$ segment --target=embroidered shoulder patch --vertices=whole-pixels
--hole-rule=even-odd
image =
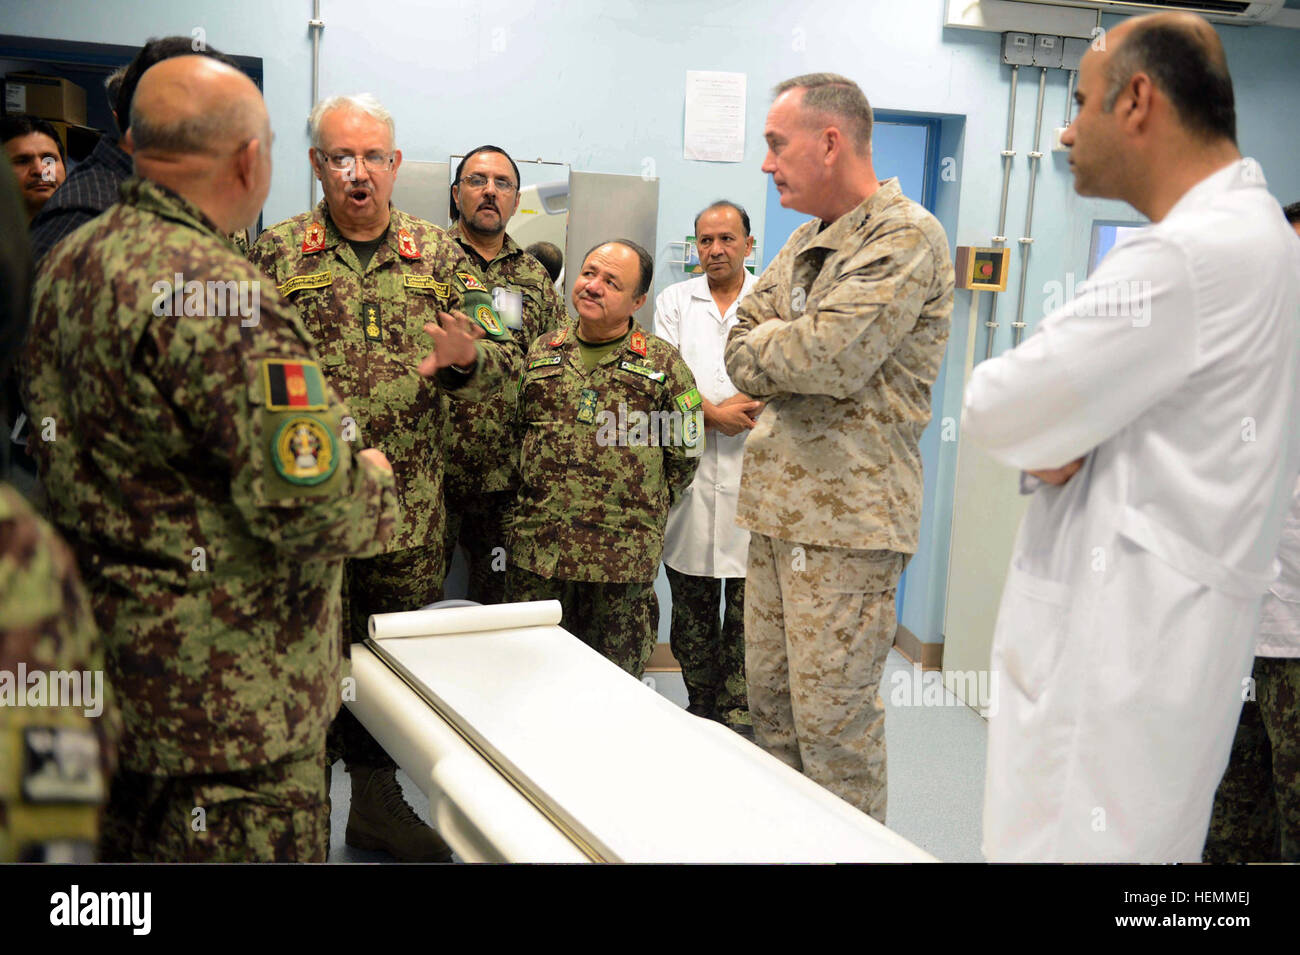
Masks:
[[[296,416],[283,422],[272,441],[272,457],[277,471],[289,483],[297,485],[316,485],[328,480],[338,465],[337,449],[330,428],[316,418],[305,416]]]
[[[474,309],[474,319],[493,337],[500,337],[504,335],[504,331],[498,318],[490,306],[481,303]]]
[[[265,403],[267,410],[275,411],[284,410],[324,410],[328,407],[324,379],[316,363],[309,361],[266,359],[262,364]]]
[[[643,357],[647,356],[647,342],[645,334],[642,331],[638,330],[632,334],[629,344],[630,350]]]
[[[563,360],[563,356],[557,355],[548,356],[535,359],[528,364],[527,370],[533,370],[538,368],[559,365]]]
[[[564,341],[568,332],[568,326],[564,326],[557,330],[557,331],[547,344],[551,347],[559,347]]]
[[[636,364],[626,361],[620,361],[619,367],[622,369],[658,382],[664,381],[665,377],[665,373],[661,371],[656,371],[642,365]]]
[[[486,292],[486,288],[473,274],[463,271],[459,271],[455,273],[462,283],[467,291],[477,291]]]
[[[681,412],[685,413],[701,406],[703,400],[697,388],[693,388],[683,393],[675,396],[674,401]]]
[[[296,276],[288,280],[283,284],[277,287],[277,291],[283,296],[287,296],[303,289],[326,287],[332,284],[332,271],[327,270],[319,272]]]

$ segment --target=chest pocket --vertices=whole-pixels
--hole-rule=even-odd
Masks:
[[[663,373],[647,368],[643,371],[637,371],[624,367],[632,363],[622,360],[613,367],[612,376],[615,388],[620,396],[619,400],[625,401],[629,411],[639,411],[647,413],[660,409],[664,388]],[[659,380],[648,376],[647,372],[662,376]]]
[[[537,359],[531,359],[525,365],[519,397],[522,412],[531,420],[556,420],[563,417],[567,404],[562,383],[558,381],[564,370],[564,355],[557,354]],[[537,364],[543,361],[547,364]]]

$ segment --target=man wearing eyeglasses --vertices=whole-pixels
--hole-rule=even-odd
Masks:
[[[514,463],[518,450],[508,425],[514,410],[517,382],[512,379],[489,399],[476,404],[448,401],[445,485],[446,513],[445,557],[448,567],[458,538],[466,557],[469,571],[467,598],[486,605],[504,601],[506,554],[504,521],[517,491]],[[543,265],[508,236],[506,225],[520,205],[520,178],[517,165],[502,148],[485,144],[470,151],[458,164],[451,189],[450,215],[454,224],[449,233],[486,277],[496,310],[523,352],[534,340],[566,323],[568,316]]]
[[[323,186],[324,200],[313,210],[272,226],[258,240],[249,254],[297,308],[320,353],[324,372],[356,417],[343,423],[342,440],[382,449],[392,464],[402,514],[385,552],[371,559],[348,561],[345,575],[343,624],[350,641],[364,640],[370,614],[418,609],[440,598],[443,579],[443,486],[444,394],[474,401],[499,393],[505,380],[518,378],[522,353],[498,317],[482,275],[456,243],[434,225],[391,208],[390,201],[402,153],[394,148],[393,118],[372,95],[324,99],[310,114],[312,169]],[[331,729],[327,762],[343,758],[353,784],[346,843],[356,848],[382,849],[405,861],[448,861],[451,851],[405,802],[396,779],[394,762],[344,707]],[[425,360],[432,334],[438,348],[464,348],[467,358],[428,378],[434,369]]]

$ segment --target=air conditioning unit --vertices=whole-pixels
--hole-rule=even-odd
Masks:
[[[1197,13],[1212,21],[1241,25],[1266,22],[1276,16],[1285,6],[1285,0],[1013,0],[1018,4],[1032,4],[1041,6],[1072,7],[1119,15],[1137,15],[1161,11],[1183,11]]]

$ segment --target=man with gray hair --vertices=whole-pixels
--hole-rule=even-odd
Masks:
[[[444,575],[444,395],[477,402],[517,378],[522,352],[495,312],[485,279],[459,246],[436,226],[392,208],[389,202],[403,155],[395,147],[393,117],[372,95],[326,98],[311,111],[309,159],[325,195],[316,208],[270,227],[257,241],[249,258],[275,279],[281,293],[295,303],[321,354],[326,376],[354,410],[345,440],[376,444],[391,458],[401,509],[399,525],[382,555],[348,562],[345,577],[345,632],[351,641],[365,640],[370,614],[418,609],[440,599]],[[342,757],[353,782],[346,841],[352,847],[384,850],[406,861],[448,861],[451,851],[405,802],[395,776],[395,763],[345,708],[331,731],[329,762]],[[466,357],[431,379],[422,374],[427,329],[437,330],[440,318],[457,326],[469,324],[468,313],[483,337]]]
[[[769,149],[762,168],[772,176],[783,206],[817,217],[797,230],[740,305],[725,353],[727,372],[738,391],[767,403],[746,442],[736,523],[751,531],[745,597],[746,670],[755,739],[762,747],[883,823],[886,809],[885,713],[877,689],[897,625],[894,595],[904,565],[917,546],[923,492],[919,438],[931,415],[931,386],[939,370],[949,330],[954,281],[946,236],[935,218],[901,193],[897,179],[878,182],[871,162],[871,108],[857,84],[842,76],[819,72],[780,83],[764,129]]]

